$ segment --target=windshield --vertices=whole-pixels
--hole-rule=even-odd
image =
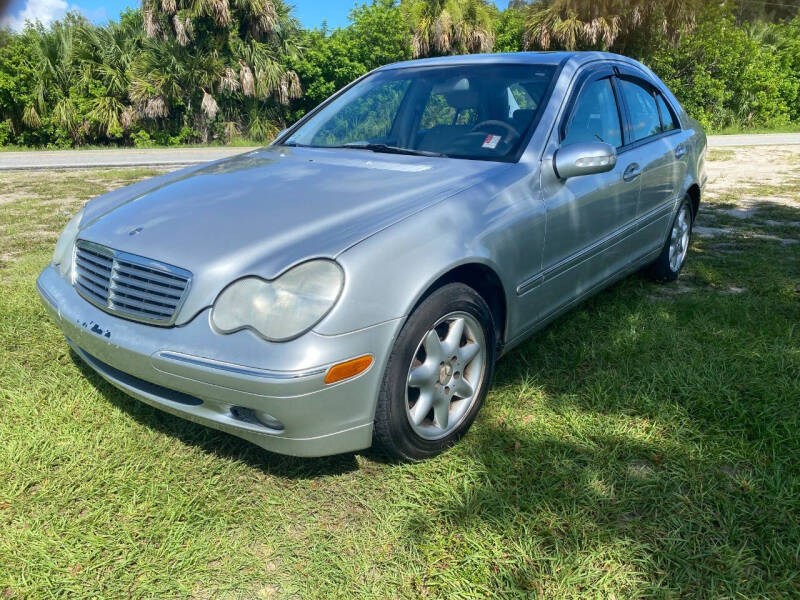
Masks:
[[[402,68],[379,71],[367,77],[342,94],[313,116],[281,143],[292,146],[363,148],[374,151],[489,160],[515,160],[519,150],[538,121],[541,107],[555,70],[552,66],[512,64],[485,64]]]

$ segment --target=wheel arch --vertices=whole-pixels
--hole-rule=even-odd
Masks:
[[[696,183],[692,183],[688,188],[686,192],[686,196],[688,196],[691,202],[692,211],[692,215],[693,219],[697,217],[698,212],[701,198],[701,193],[700,186]]]
[[[508,309],[506,292],[500,278],[495,269],[482,262],[466,262],[453,267],[441,274],[424,289],[408,312],[410,314],[429,296],[438,289],[450,283],[461,283],[474,289],[486,302],[490,309],[494,323],[498,352],[505,343],[507,315]]]

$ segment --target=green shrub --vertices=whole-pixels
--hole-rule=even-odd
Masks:
[[[4,146],[10,143],[12,136],[13,129],[12,124],[10,118],[0,122],[0,146]]]
[[[692,33],[686,36],[675,46],[665,44],[645,60],[674,92],[688,112],[711,131],[733,126],[745,128],[781,125],[788,123],[792,116],[792,108],[788,100],[797,96],[798,82],[774,52],[763,46],[742,28],[735,26],[731,17],[716,14],[706,16]]]
[[[139,130],[131,134],[130,138],[135,148],[146,148],[151,147],[154,145],[152,140],[150,136],[147,131],[143,130]]]

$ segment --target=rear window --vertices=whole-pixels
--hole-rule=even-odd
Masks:
[[[675,130],[680,128],[679,123],[673,111],[668,105],[660,92],[657,96],[657,102],[661,118],[662,128],[664,132]]]
[[[630,115],[631,125],[631,143],[661,133],[661,122],[655,98],[651,89],[645,84],[627,79],[620,79],[621,89]]]

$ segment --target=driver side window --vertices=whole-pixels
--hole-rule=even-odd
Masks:
[[[610,77],[606,77],[591,82],[584,87],[574,106],[562,141],[562,145],[584,142],[605,142],[617,148],[622,147],[622,127],[619,113]]]

